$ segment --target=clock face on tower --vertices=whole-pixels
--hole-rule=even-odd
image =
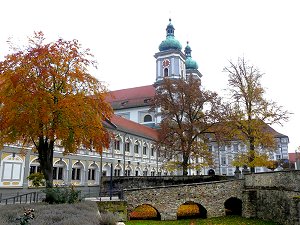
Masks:
[[[162,63],[162,66],[165,67],[169,67],[170,65],[170,60],[168,59],[164,59]]]

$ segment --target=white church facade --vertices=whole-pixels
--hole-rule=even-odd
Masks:
[[[191,49],[188,43],[183,52],[181,51],[182,47],[179,41],[175,39],[174,32],[174,28],[170,21],[166,29],[167,33],[166,38],[159,46],[159,51],[154,56],[156,60],[156,76],[153,84],[145,86],[113,91],[110,92],[111,98],[106,99],[111,103],[115,113],[109,123],[105,124],[109,130],[113,132],[115,138],[112,140],[109,148],[104,150],[102,155],[86,149],[78,149],[78,154],[63,155],[63,147],[57,142],[55,147],[53,165],[54,165],[53,174],[54,184],[71,184],[81,186],[90,186],[99,185],[100,175],[105,176],[110,176],[112,171],[114,176],[150,176],[173,175],[180,175],[182,171],[175,171],[171,172],[166,170],[163,165],[163,160],[156,151],[155,142],[158,137],[158,133],[156,129],[159,125],[160,120],[150,108],[150,102],[155,94],[155,85],[166,77],[177,78],[184,78],[187,76],[193,76],[200,80],[203,75],[199,72],[197,63],[191,58]],[[29,146],[24,149],[17,143],[14,145],[6,145],[0,152],[0,188],[13,187],[27,187],[31,185],[27,178],[29,174],[36,172],[40,170],[37,154],[33,151],[33,147]],[[189,175],[194,175],[207,174],[208,170],[212,170],[217,174],[230,176],[234,175],[234,167],[230,164],[236,154],[246,148],[240,141],[233,141],[225,146],[220,146],[212,140],[210,146],[214,161],[214,166],[197,170],[188,170]],[[288,159],[288,136],[280,134],[270,127],[278,143],[278,148],[274,154],[273,159]],[[265,168],[257,168],[257,172],[263,172]]]

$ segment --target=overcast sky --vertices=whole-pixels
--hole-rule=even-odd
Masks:
[[[222,95],[227,86],[227,74],[222,72],[223,67],[228,65],[228,60],[236,61],[238,57],[244,57],[264,73],[262,84],[266,91],[266,96],[293,113],[289,121],[282,126],[273,126],[277,131],[289,136],[290,140],[289,151],[293,153],[300,144],[298,127],[300,126],[300,92],[299,88],[300,40],[299,25],[300,21],[299,4],[298,0],[193,0],[111,0],[107,1],[95,0],[6,0],[1,2],[0,11],[1,28],[0,33],[0,60],[8,53],[7,38],[13,37],[14,42],[22,43],[36,31],[43,31],[51,41],[61,37],[67,40],[76,39],[86,48],[90,48],[99,64],[98,70],[92,72],[98,79],[106,83],[110,90],[121,89],[152,84],[155,80],[155,60],[153,56],[158,50],[158,46],[165,38],[168,19],[172,17],[172,23],[175,28],[175,38],[180,41],[184,49],[189,40],[193,58],[199,64],[199,71],[203,74],[202,83],[206,89],[217,91]]]

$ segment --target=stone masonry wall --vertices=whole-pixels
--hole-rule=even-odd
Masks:
[[[243,204],[247,206],[248,211],[243,213],[244,216],[249,217],[254,217],[271,220],[288,225],[299,225],[299,217],[300,187],[300,171],[279,171],[281,172],[254,174],[245,175],[245,187]]]
[[[222,176],[206,176],[200,175],[198,176],[146,176],[130,177],[132,176],[126,177],[112,177],[113,180],[112,185],[113,185],[112,189],[115,191],[126,189],[143,188],[161,186],[177,185],[184,184],[198,183],[225,180],[229,178]],[[109,193],[110,183],[110,177],[102,177],[102,195],[106,195]]]
[[[207,217],[225,216],[225,211],[224,204],[227,199],[234,197],[242,199],[243,180],[236,180],[234,181],[212,182],[211,183],[195,184],[162,187],[148,188],[132,190],[124,190],[124,200],[128,202],[128,212],[130,212],[139,205],[148,204],[157,209],[161,216],[162,220],[177,220],[177,211],[180,205],[184,204],[186,202],[191,201],[202,205],[207,211]]]

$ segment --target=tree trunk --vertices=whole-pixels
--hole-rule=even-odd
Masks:
[[[49,141],[48,139],[43,137],[39,137],[39,141],[38,150],[39,159],[41,170],[44,175],[46,182],[46,188],[50,188],[53,187],[53,155],[54,141],[52,140]]]
[[[183,176],[187,176],[188,174],[188,162],[189,156],[185,154],[183,154],[183,160],[182,164],[183,172]]]
[[[255,150],[254,141],[254,137],[250,137],[250,144],[249,159],[249,163],[253,162],[255,158]],[[250,169],[250,173],[255,173],[255,166],[251,166]]]

